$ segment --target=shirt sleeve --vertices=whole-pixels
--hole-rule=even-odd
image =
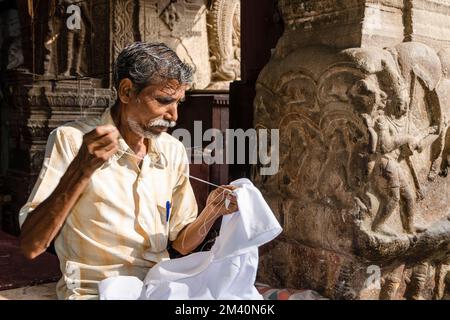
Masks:
[[[66,135],[61,128],[57,128],[50,133],[47,141],[43,165],[32,191],[25,205],[19,210],[19,225],[22,226],[28,215],[34,209],[52,193],[75,156],[73,148],[73,143]]]
[[[178,172],[180,172],[177,184],[173,190],[172,201],[171,216],[169,222],[169,240],[174,241],[177,237],[180,231],[189,224],[193,222],[197,218],[198,210],[197,204],[193,190],[188,177],[189,175],[189,160],[183,146],[182,151],[183,156]]]

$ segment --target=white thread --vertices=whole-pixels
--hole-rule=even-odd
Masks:
[[[189,175],[183,172],[179,171],[178,173],[182,174],[187,177],[191,178],[198,181],[221,189],[230,193],[233,193],[233,191],[218,185],[210,182],[191,175]],[[130,153],[126,151],[121,150],[119,151],[124,153],[142,161],[144,159],[134,154]],[[164,167],[163,167],[157,163],[151,160],[150,159],[151,164],[160,169],[164,169]]]
[[[207,215],[203,224],[199,229],[199,234],[202,238],[206,236],[208,232],[206,226],[210,221],[215,220],[210,218],[211,214],[214,217],[217,211],[215,213],[214,209],[216,209],[220,204],[221,203],[216,203],[211,210]],[[210,204],[205,207],[204,210],[205,210],[214,203],[217,199],[221,195],[223,196],[223,192],[222,194],[218,194],[215,198],[211,200]],[[186,231],[183,235],[182,244],[183,249],[185,245],[185,239],[187,234]],[[190,228],[193,224],[189,224],[186,229],[186,230]]]
[[[213,199],[211,201],[204,209],[205,210],[210,206],[221,196],[224,200],[226,209],[228,210],[231,200],[225,196],[225,191],[233,195],[233,191],[223,187],[215,184],[193,176],[187,174],[183,172],[178,171],[185,176],[210,185],[214,186],[223,190],[222,194],[219,194]],[[207,215],[203,224],[199,230],[199,235],[204,238],[208,232],[206,225],[212,220],[209,216],[215,217],[216,213],[215,209],[221,204],[219,202],[212,207],[211,211],[207,213]],[[134,154],[130,153],[126,151],[119,150],[124,153],[142,161],[142,158]],[[150,158],[150,162],[154,165],[159,168],[164,169],[164,167],[158,165],[160,164],[153,162]],[[183,249],[185,245],[186,232],[183,234],[182,245]],[[186,230],[192,225],[188,225]]]
[[[222,194],[218,194],[215,198],[211,200],[210,204],[205,207],[204,210],[208,208],[218,198],[222,195],[222,199],[226,198],[225,199],[225,206],[227,210],[231,201],[225,196],[225,191],[233,195],[233,191],[223,187],[215,184],[196,177],[192,176],[180,171],[177,171],[185,176],[206,184],[214,186],[223,190]],[[209,213],[208,213],[202,226],[200,227],[199,232],[200,237],[205,237],[209,230],[206,230],[206,225],[212,220],[210,216],[214,217],[216,213],[215,210],[221,203],[216,203],[213,207]],[[122,152],[139,160],[143,160],[144,159],[134,154],[130,153],[126,151],[120,150]],[[164,167],[158,165],[160,164],[153,162],[150,158],[150,162],[154,165],[159,168],[164,169]],[[182,245],[183,249],[185,245],[185,240],[187,233],[185,232],[183,236]],[[191,225],[191,224],[187,226],[186,231]]]

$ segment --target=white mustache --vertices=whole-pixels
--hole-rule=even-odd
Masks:
[[[151,121],[150,121],[147,126],[148,127],[164,127],[171,128],[177,125],[175,121],[170,121],[162,119],[156,119]]]

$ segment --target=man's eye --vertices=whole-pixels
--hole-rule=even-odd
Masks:
[[[172,99],[156,99],[160,104],[167,105],[172,103],[175,101]]]

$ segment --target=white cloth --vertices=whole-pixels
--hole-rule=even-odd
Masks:
[[[107,300],[137,300],[139,299],[143,289],[143,282],[138,278],[134,276],[117,276],[108,278],[102,281],[98,285],[99,289],[100,299]]]
[[[179,299],[263,299],[254,286],[258,264],[258,247],[270,241],[280,234],[282,229],[272,212],[259,191],[248,179],[239,179],[230,184],[240,187],[235,191],[239,211],[223,217],[220,233],[210,251],[193,253],[185,257],[160,262],[150,269],[141,287],[136,277],[116,277],[103,280],[99,285],[100,299],[126,299],[139,297],[146,300]]]

